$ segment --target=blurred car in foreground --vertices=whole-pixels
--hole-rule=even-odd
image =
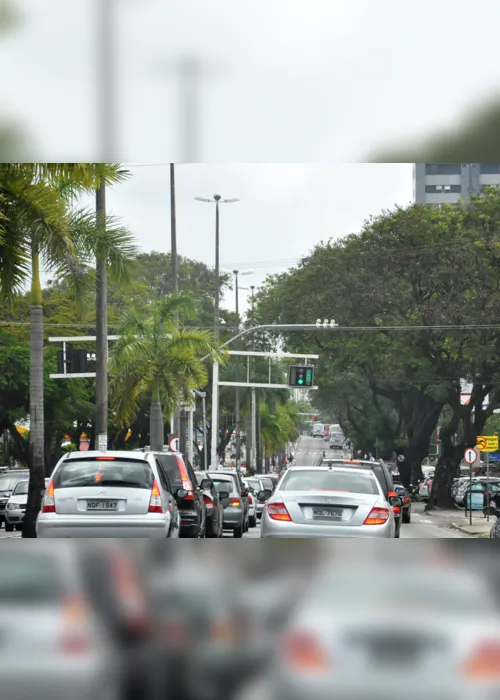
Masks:
[[[30,697],[39,700],[53,700],[58,697],[67,700],[117,700],[121,699],[122,681],[118,659],[106,626],[96,611],[82,580],[78,552],[73,543],[60,542],[57,546],[24,542],[23,547],[6,545],[2,547],[2,566],[0,570],[0,685],[2,697],[11,700],[25,700]]]
[[[394,688],[406,699],[451,700],[491,700],[500,696],[500,617],[498,607],[484,578],[477,572],[461,567],[417,562],[402,569],[397,563],[384,562],[379,553],[371,565],[329,566],[311,585],[277,645],[277,653],[266,677],[253,693],[246,693],[244,697],[257,697],[261,700],[323,700],[334,698],[345,700],[382,699],[394,694]]]
[[[261,537],[283,538],[298,537],[351,537],[390,538],[395,537],[395,523],[393,507],[401,507],[403,501],[397,496],[386,499],[377,478],[371,470],[336,466],[332,467],[291,467],[273,495],[264,491],[258,497],[269,497],[262,516]]]
[[[177,500],[187,497],[188,493],[184,488],[177,489],[175,496],[169,478],[161,468],[153,453],[111,452],[105,454],[98,452],[76,452],[65,455],[56,465],[43,499],[41,511],[37,519],[37,537],[42,538],[175,538],[179,536],[180,518]]]

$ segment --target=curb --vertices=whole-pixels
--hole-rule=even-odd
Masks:
[[[456,523],[452,523],[449,528],[456,530],[473,537],[478,538],[489,538],[489,533],[478,533],[471,530]]]

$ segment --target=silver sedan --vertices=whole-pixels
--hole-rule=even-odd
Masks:
[[[387,501],[378,481],[372,472],[353,468],[337,467],[291,467],[273,495],[263,491],[259,496],[268,498],[262,517],[261,538],[322,537],[347,538],[359,537],[378,538],[392,538],[396,535],[393,507],[403,504],[400,498],[393,498]]]

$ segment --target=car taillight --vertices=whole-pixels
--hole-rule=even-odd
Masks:
[[[148,513],[163,513],[163,507],[161,499],[161,496],[157,481],[158,480],[154,479],[150,500],[149,508]]]
[[[282,503],[272,503],[267,505],[267,509],[269,517],[274,520],[284,521],[291,522],[292,520],[287,510],[286,506]]]
[[[251,494],[249,494],[248,497],[249,505],[253,505],[253,498]]]
[[[241,500],[238,498],[231,498],[229,501],[229,506],[238,507],[242,506],[241,505]]]
[[[326,654],[315,635],[311,633],[296,632],[284,640],[284,651],[283,655],[286,662],[295,670],[306,672],[313,672],[324,671],[328,669],[330,665]]]
[[[56,513],[55,503],[54,488],[53,478],[51,478],[43,499],[42,510],[43,513]]]
[[[193,486],[189,478],[186,467],[183,461],[180,457],[177,457],[177,460],[181,477],[182,484],[182,488],[188,492],[187,496],[182,500],[186,501],[194,501],[194,491]]]
[[[365,521],[364,520],[364,525],[377,525],[384,524],[390,518],[390,513],[388,509],[378,507],[374,507],[369,514]]]
[[[470,679],[500,679],[500,641],[487,641],[480,644],[466,661],[464,668],[465,675]]]
[[[204,495],[203,499],[205,504],[208,510],[209,509],[210,510],[214,508],[214,504],[213,500],[209,497],[205,495]]]
[[[392,506],[393,511],[396,515],[400,514],[400,507],[398,506]],[[389,490],[388,495],[388,497],[391,498],[395,497],[396,499],[398,496],[399,495],[395,492],[390,492]]]
[[[82,599],[78,596],[72,596],[64,602],[62,614],[62,634],[59,645],[61,651],[65,654],[78,654],[88,652],[91,648],[91,642],[87,607]]]

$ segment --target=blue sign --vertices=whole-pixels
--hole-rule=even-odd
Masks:
[[[500,462],[500,452],[496,452],[494,453],[490,453],[489,456],[489,461],[492,462]]]

